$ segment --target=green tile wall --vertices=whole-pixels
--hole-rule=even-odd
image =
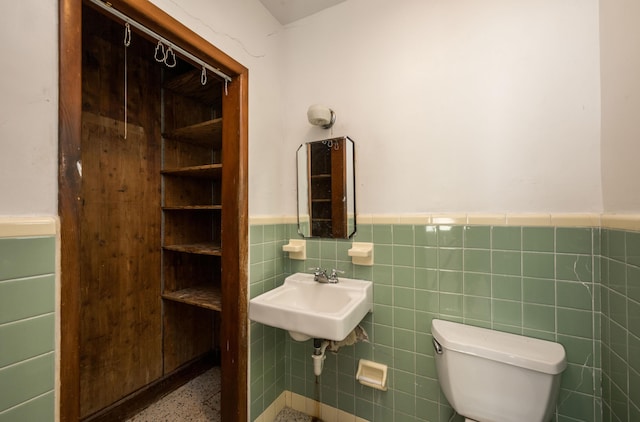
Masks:
[[[374,284],[374,311],[362,322],[372,341],[341,349],[338,354],[328,354],[323,374],[316,384],[309,357],[312,351],[311,342],[296,343],[283,331],[251,323],[251,417],[255,419],[285,388],[372,421],[450,421],[452,413],[438,386],[431,343],[430,320],[437,317],[559,342],[566,348],[569,365],[564,374],[555,421],[617,421],[640,420],[637,399],[640,389],[640,234],[585,228],[385,225],[359,225],[356,241],[374,242],[375,263],[373,267],[353,266],[347,254],[351,241],[307,240],[307,261],[288,260],[280,250],[290,237],[297,237],[294,225],[251,226],[251,293],[252,297],[280,284],[286,275],[317,266],[345,270],[345,276],[372,280]],[[360,357],[389,365],[389,391],[381,393],[356,383],[354,375]]]
[[[33,237],[29,238],[0,238],[0,392],[0,422],[24,420],[54,421],[54,347],[55,319],[54,315],[55,299],[55,237]]]
[[[603,421],[633,421],[640,420],[640,233],[615,230],[602,230],[601,289],[602,333],[602,383]]]
[[[279,329],[252,322],[250,326],[250,414],[252,420],[261,414],[285,389],[285,349],[287,333]],[[250,282],[249,289],[251,298],[282,284],[285,276],[284,272],[285,258],[281,248],[285,243],[287,225],[251,225],[250,230]]]

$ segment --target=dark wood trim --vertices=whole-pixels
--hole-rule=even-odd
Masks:
[[[248,335],[247,302],[248,269],[247,265],[248,243],[248,70],[147,0],[110,0],[114,7],[166,38],[204,60],[218,67],[234,78],[228,88],[228,95],[224,97],[225,124],[223,130],[224,153],[231,152],[235,158],[232,166],[225,165],[223,177],[227,186],[223,195],[231,206],[223,214],[224,230],[233,235],[225,236],[224,251],[223,310],[221,333],[222,357],[222,421],[248,421],[247,367]],[[82,21],[82,0],[59,0],[59,212],[61,224],[61,286],[60,309],[61,326],[60,367],[60,421],[73,422],[80,420],[79,324],[80,312],[79,227],[80,217],[78,203],[81,180],[76,168],[80,155],[82,100],[81,81],[82,63],[81,29]]]
[[[84,419],[87,422],[105,422],[126,420],[132,416],[153,403],[167,394],[185,384],[190,380],[206,371],[219,363],[217,357],[212,354],[208,354],[200,358],[186,364],[166,376],[147,385],[143,388],[122,399],[103,410]]]
[[[60,342],[60,389],[59,393],[60,417],[61,422],[76,421],[80,419],[80,378],[79,365],[80,301],[80,268],[79,264],[80,248],[78,195],[80,191],[81,181],[77,171],[76,163],[80,159],[82,92],[81,82],[82,64],[82,45],[81,41],[82,5],[81,0],[60,0],[59,9],[59,175],[58,211],[60,218],[61,253]]]
[[[225,156],[225,163],[223,168],[222,205],[222,266],[223,270],[222,289],[222,299],[223,315],[221,327],[222,363],[222,404],[222,421],[247,421],[247,407],[240,404],[248,402],[246,376],[247,372],[248,340],[247,280],[248,258],[248,181],[247,173],[248,153],[247,149],[248,129],[247,111],[248,107],[248,74],[245,72],[236,76],[228,88],[228,95],[223,98],[223,114],[225,121],[223,128],[223,149]],[[224,406],[225,403],[238,403],[238,407]],[[229,154],[234,158],[228,162]],[[227,125],[227,118],[232,123]]]

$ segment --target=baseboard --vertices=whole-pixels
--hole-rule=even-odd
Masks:
[[[318,402],[314,400],[298,394],[285,390],[281,394],[263,413],[254,420],[254,422],[273,422],[278,413],[285,407],[288,407],[313,417],[318,417],[324,422],[367,422],[366,420],[333,407]]]
[[[211,352],[189,362],[172,372],[132,393],[108,407],[83,419],[83,422],[99,422],[122,421],[134,415],[140,411],[209,369],[220,364],[219,354]]]

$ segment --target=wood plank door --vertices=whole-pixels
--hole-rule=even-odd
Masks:
[[[161,302],[160,298],[161,272],[160,238],[161,234],[160,190],[160,85],[161,69],[149,54],[155,46],[139,37],[127,49],[126,77],[127,89],[125,93],[125,54],[122,26],[85,7],[83,33],[83,60],[82,87],[83,107],[80,169],[82,173],[80,197],[80,273],[81,277],[80,302],[80,416],[85,417],[103,409],[157,379],[163,375]],[[127,115],[126,127],[124,121],[125,107]]]

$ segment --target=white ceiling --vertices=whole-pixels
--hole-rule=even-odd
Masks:
[[[313,14],[342,2],[346,0],[260,0],[262,3],[279,22],[284,25]]]

